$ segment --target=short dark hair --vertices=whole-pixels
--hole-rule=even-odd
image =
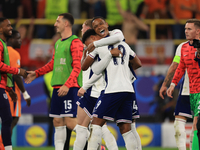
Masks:
[[[0,26],[2,22],[3,24],[3,21],[7,19],[8,18],[2,17],[0,19]]]
[[[63,16],[63,18],[68,20],[72,26],[74,23],[74,17],[69,13],[63,13],[58,16]]]
[[[200,20],[193,18],[195,19],[189,19],[185,22],[188,23],[195,23],[193,24],[199,28],[200,28]]]
[[[93,23],[93,21],[100,18],[101,19],[105,21],[106,22],[104,18],[100,16],[96,16],[95,18],[94,16],[91,23]]]
[[[8,37],[8,39],[6,40],[8,40],[15,37],[18,33],[19,34],[20,33],[16,30],[12,30],[12,35]]]
[[[84,44],[86,40],[92,35],[97,35],[94,29],[89,29],[83,34],[82,41]]]

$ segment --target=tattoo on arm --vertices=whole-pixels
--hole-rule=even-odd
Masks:
[[[168,87],[170,85],[171,81],[172,80],[176,70],[178,66],[178,63],[173,62],[169,69],[168,70],[167,74],[163,83]]]

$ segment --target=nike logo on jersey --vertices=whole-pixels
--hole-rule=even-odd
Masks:
[[[183,57],[187,56],[187,54],[182,56],[185,56]]]
[[[64,112],[67,113],[71,111],[72,110],[69,110],[67,111]]]

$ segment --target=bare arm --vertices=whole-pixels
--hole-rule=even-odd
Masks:
[[[21,19],[23,16],[23,6],[21,4],[17,9],[18,15],[18,19]]]
[[[162,86],[169,86],[173,77],[176,70],[178,66],[178,64],[179,63],[173,62],[169,68],[167,74],[163,83]]]
[[[179,21],[174,12],[174,6],[175,5],[171,4],[169,6],[169,11],[173,19],[175,19],[176,23],[179,23]]]
[[[139,68],[142,67],[142,64],[140,60],[137,56],[137,54],[133,59],[129,61],[134,71],[135,70]]]
[[[32,17],[31,20],[27,33],[27,37],[28,39],[32,39],[34,28],[34,19]]]
[[[89,56],[88,55],[84,61],[83,61],[81,65],[81,68],[84,72],[86,70],[93,64],[94,60],[94,59]]]
[[[22,79],[19,75],[13,75],[13,77],[16,83],[20,90],[23,94],[24,99],[26,102],[28,107],[29,106],[31,105],[31,100],[30,96],[25,89]]]
[[[164,96],[162,95],[166,95],[167,88],[170,84],[176,70],[178,66],[178,63],[174,62],[173,62],[169,68],[166,76],[162,85],[160,89],[159,94],[162,99],[164,99]]]
[[[13,78],[19,88],[22,93],[26,92],[25,91],[25,88],[21,77],[18,75],[13,75]]]

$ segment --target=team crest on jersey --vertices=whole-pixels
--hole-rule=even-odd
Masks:
[[[60,64],[64,64],[65,66],[66,62],[66,58],[60,58]]]
[[[8,99],[6,92],[5,94],[4,92],[3,97],[6,99]]]

